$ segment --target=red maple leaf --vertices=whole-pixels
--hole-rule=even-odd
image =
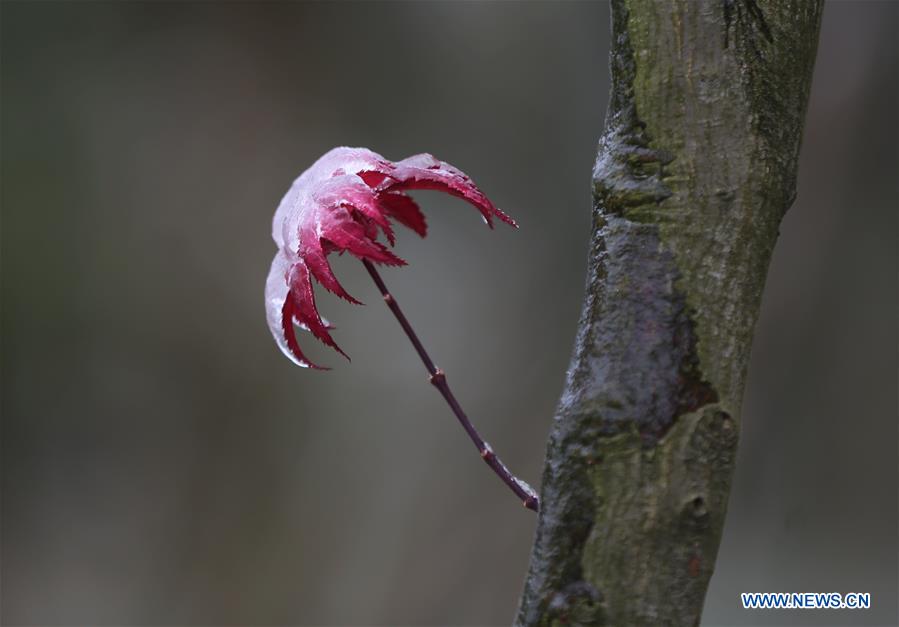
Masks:
[[[297,342],[294,325],[309,331],[319,340],[346,356],[333,340],[330,326],[320,315],[316,306],[312,278],[332,293],[359,305],[338,282],[327,259],[329,253],[346,251],[363,261],[394,266],[406,264],[377,238],[381,233],[391,247],[395,241],[391,219],[425,237],[426,221],[417,203],[404,192],[411,190],[439,190],[464,199],[476,207],[491,228],[494,216],[515,227],[515,222],[496,207],[462,171],[428,154],[419,154],[397,162],[392,162],[366,148],[333,148],[296,179],[275,212],[272,235],[278,247],[266,284],[265,293],[268,325],[279,347],[296,364],[305,367],[320,368],[305,357]]]

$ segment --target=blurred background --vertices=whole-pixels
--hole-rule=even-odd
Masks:
[[[608,98],[608,6],[604,3],[118,3],[2,2],[2,40],[2,620],[3,624],[184,625],[502,625],[511,622],[525,574],[535,522],[486,468],[442,401],[360,264],[341,257],[335,269],[351,293],[372,305],[358,308],[321,293],[319,303],[352,363],[302,337],[311,358],[335,367],[328,374],[297,369],[278,352],[265,324],[262,290],[273,254],[270,217],[293,178],[333,145],[364,145],[395,159],[426,150],[464,169],[522,228],[487,230],[470,206],[437,193],[419,193],[431,226],[427,241],[403,231],[397,249],[412,265],[383,274],[482,433],[521,477],[538,484],[547,434],[571,350],[581,300],[590,218],[590,172]],[[827,5],[804,142],[798,200],[784,220],[757,329],[744,410],[743,435],[727,526],[704,617],[705,624],[896,624],[897,582],[897,57],[897,3],[833,2]],[[866,612],[746,612],[739,608],[739,591],[871,591],[874,607]]]

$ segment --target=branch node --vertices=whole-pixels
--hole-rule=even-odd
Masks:
[[[441,368],[437,368],[435,372],[429,377],[429,382],[436,387],[438,387],[446,382],[446,377],[445,373]]]

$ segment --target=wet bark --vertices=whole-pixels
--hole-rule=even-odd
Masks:
[[[740,409],[754,326],[779,223],[795,197],[798,155],[822,12],[822,0],[723,0],[694,1],[612,0],[612,92],[593,174],[593,221],[585,299],[572,360],[548,444],[537,533],[516,625],[693,625],[699,622],[723,527],[740,428]]]

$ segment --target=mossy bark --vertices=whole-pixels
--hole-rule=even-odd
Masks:
[[[754,325],[779,223],[794,198],[798,155],[822,12],[821,0],[784,0],[769,3],[752,0],[612,0],[612,94],[593,176],[593,227],[585,300],[569,374],[549,440],[536,538],[517,625],[697,625],[723,528],[740,427],[740,409]]]

